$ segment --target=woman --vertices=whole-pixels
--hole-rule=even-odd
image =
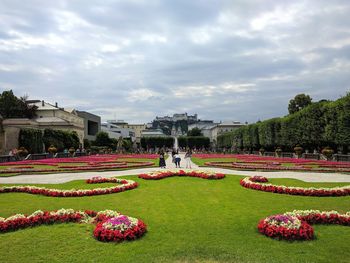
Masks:
[[[186,164],[186,168],[190,168],[191,170],[191,159],[192,153],[190,149],[186,152],[185,156]]]
[[[159,167],[162,168],[166,168],[165,158],[164,157],[164,153],[165,152],[161,151],[159,157]]]
[[[175,158],[175,162],[176,168],[180,168],[180,164],[181,160],[180,155],[177,153],[179,152],[177,152],[174,157]]]

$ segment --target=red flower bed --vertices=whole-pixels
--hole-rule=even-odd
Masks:
[[[331,188],[317,188],[309,187],[311,188],[296,187],[292,187],[280,185],[266,184],[268,182],[267,178],[258,176],[252,177],[247,177],[240,180],[240,185],[246,188],[262,191],[283,194],[295,195],[310,196],[325,197],[334,196],[345,196],[350,195],[350,186],[337,187]],[[258,177],[260,179],[255,179]]]
[[[259,182],[264,183],[268,182],[268,179],[266,177],[260,176],[253,176],[249,178],[250,181],[255,182]]]
[[[336,211],[322,212],[315,210],[294,210],[296,211],[286,213],[282,215],[278,215],[270,216],[266,218],[261,220],[258,224],[258,231],[263,234],[269,237],[278,239],[291,240],[310,240],[314,238],[314,230],[310,224],[335,224],[339,225],[350,226],[350,212],[344,214],[340,214]]]
[[[8,218],[0,218],[0,232],[4,233],[30,227],[38,226],[43,224],[66,223],[89,223],[91,222],[97,224],[93,234],[97,240],[107,242],[120,242],[126,240],[133,240],[141,237],[147,231],[147,227],[143,221],[138,219],[125,216],[115,211],[107,210],[98,212],[86,210],[87,211],[75,211],[72,209],[61,209],[57,211],[41,211],[39,210],[28,216],[20,214],[15,215]],[[129,225],[122,224],[125,222],[118,222],[112,226],[116,229],[112,230],[108,229],[108,221],[118,217],[128,219]]]
[[[32,194],[43,195],[53,197],[78,197],[109,194],[117,193],[133,189],[137,187],[138,183],[131,180],[120,179],[114,178],[110,178],[94,177],[85,181],[89,184],[108,183],[118,183],[119,185],[111,187],[104,188],[88,189],[83,189],[77,190],[73,189],[69,190],[53,189],[49,189],[44,187],[28,186],[10,186],[0,187],[0,193],[19,192]]]
[[[146,174],[141,174],[137,177],[148,180],[157,180],[169,177],[178,176],[183,176],[196,177],[204,179],[222,179],[226,176],[225,175],[220,173],[213,173],[201,171],[188,171],[181,170],[177,171],[162,171],[154,172]]]
[[[119,242],[125,240],[134,240],[141,237],[147,231],[147,227],[143,221],[139,220],[138,221],[137,225],[129,229],[124,232],[118,230],[114,230],[106,229],[104,226],[104,222],[101,222],[97,224],[95,229],[93,233],[96,239],[103,242]]]
[[[261,170],[292,171],[305,171],[328,172],[350,172],[350,163],[344,162],[338,162],[322,160],[311,160],[305,159],[287,158],[283,158],[263,156],[251,155],[229,154],[195,154],[192,156],[203,159],[214,158],[231,158],[236,160],[234,162],[222,161],[216,161],[206,162],[205,165],[209,166],[229,168],[237,169],[242,170]],[[292,166],[282,166],[283,163],[289,163],[294,165]],[[316,165],[319,167],[313,167],[309,165]]]
[[[107,162],[90,162],[84,165],[80,166],[67,165],[61,166],[57,164],[61,162],[53,163],[30,163],[33,164],[39,164],[52,165],[58,167],[53,169],[35,168],[26,170],[21,167],[17,169],[1,169],[0,174],[21,173],[39,173],[56,172],[79,171],[88,171],[105,170],[114,169],[129,168],[133,168],[151,166],[155,163],[151,162],[135,161],[122,162],[118,162],[114,160],[113,163]],[[72,161],[71,163],[80,163],[78,162]],[[19,163],[16,163],[18,168]],[[54,161],[51,158],[50,161]],[[59,159],[64,159],[63,157]],[[35,162],[37,161],[32,161]]]

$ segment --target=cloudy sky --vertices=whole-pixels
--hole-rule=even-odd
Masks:
[[[57,101],[60,106],[86,110],[101,116],[103,120],[118,118],[134,123],[151,121],[155,116],[184,112],[197,113],[203,119],[247,121],[251,122],[287,114],[288,101],[299,93],[307,93],[316,101],[322,99],[337,99],[350,90],[350,4],[348,0],[281,1],[241,0],[217,1],[203,0],[193,1],[183,0],[169,1],[107,0],[102,1],[74,0],[65,1],[29,0],[0,0],[0,90],[12,89],[18,97],[27,93],[31,99],[42,99],[53,103]]]

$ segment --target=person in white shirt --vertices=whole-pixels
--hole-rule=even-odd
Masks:
[[[190,149],[186,152],[185,156],[186,164],[186,168],[190,168],[191,170],[191,159],[192,153]]]

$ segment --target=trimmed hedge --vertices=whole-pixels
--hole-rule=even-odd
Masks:
[[[218,136],[217,143],[218,147],[220,148],[233,146],[240,150],[244,149],[249,150],[258,150],[262,147],[266,150],[272,151],[277,147],[281,147],[285,151],[293,151],[294,146],[298,144],[304,148],[310,150],[317,149],[319,150],[326,146],[330,146],[333,148],[342,148],[346,153],[350,142],[350,93],[345,96],[335,101],[322,101],[313,103],[300,111],[282,118],[275,118],[242,127],[234,131]]]
[[[174,144],[174,138],[172,137],[142,137],[141,140],[141,147],[145,149],[154,148],[158,148],[165,147],[172,148]]]
[[[208,137],[202,136],[182,136],[178,138],[179,147],[183,147],[184,148],[188,147],[192,149],[193,148],[201,149],[202,148],[208,148],[210,145],[210,140]]]
[[[43,151],[43,144],[44,146],[43,139],[43,135],[42,130],[36,129],[23,128],[20,130],[19,137],[19,146],[27,149],[29,153],[42,153]]]
[[[79,139],[77,133],[73,131],[72,132],[68,131],[45,129],[44,131],[43,140],[45,145],[45,149],[49,149],[50,145],[54,145],[57,149],[59,151],[63,151],[64,149],[68,149],[72,147],[76,149],[79,147]]]

